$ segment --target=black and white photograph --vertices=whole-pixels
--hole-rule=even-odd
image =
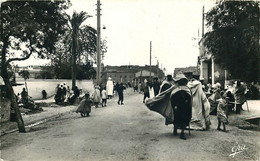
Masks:
[[[256,0],[61,0],[0,0],[0,98],[0,161],[205,161],[260,161],[260,1]]]

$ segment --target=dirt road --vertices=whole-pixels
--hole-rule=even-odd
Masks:
[[[163,117],[156,113],[148,110],[142,102],[142,95],[138,94],[125,95],[125,105],[118,105],[115,98],[108,100],[108,107],[93,109],[90,117],[82,118],[78,113],[70,113],[56,120],[31,128],[29,132],[23,134],[15,133],[9,134],[1,137],[1,158],[5,160],[14,161],[21,160],[26,161],[30,160],[35,161],[58,161],[113,160],[182,160],[260,160],[260,133],[256,131],[243,130],[232,126],[227,126],[227,133],[216,130],[216,116],[211,117],[212,124],[210,131],[191,131],[191,136],[187,136],[187,140],[182,140],[177,136],[172,136],[172,126],[165,126]]]

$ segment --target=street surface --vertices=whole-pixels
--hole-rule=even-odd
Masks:
[[[82,117],[77,112],[69,113],[55,120],[33,127],[26,133],[19,133],[17,132],[5,135],[1,137],[1,153],[0,157],[6,161],[16,161],[20,160],[27,161],[82,161],[89,160],[93,161],[98,160],[124,160],[128,161],[133,160],[196,160],[260,160],[260,135],[259,131],[243,130],[233,126],[227,126],[228,133],[216,130],[217,125],[216,116],[211,117],[212,124],[210,131],[191,131],[191,136],[188,135],[188,131],[186,131],[187,140],[180,140],[178,130],[178,137],[172,134],[173,126],[165,126],[163,116],[151,111],[142,103],[143,95],[135,93],[125,94],[124,105],[117,105],[117,97],[108,100],[107,107],[100,107],[96,109],[93,107],[89,117]]]

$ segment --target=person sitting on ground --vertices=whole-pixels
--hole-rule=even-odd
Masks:
[[[43,99],[47,99],[47,92],[44,90],[42,90],[42,97]]]
[[[26,105],[28,101],[28,94],[26,90],[25,89],[24,87],[21,93],[21,99],[23,104]]]
[[[77,114],[79,111],[82,117],[89,116],[89,115],[91,111],[91,102],[92,102],[90,98],[89,97],[89,92],[86,92],[83,99],[80,103],[76,111]]]
[[[76,98],[79,97],[80,93],[80,92],[77,86],[76,86],[71,90],[73,90],[73,94],[72,94],[70,99],[69,97],[69,102],[71,105],[75,103]]]
[[[228,105],[227,107],[228,103],[227,98],[224,92],[225,91],[221,91],[220,95],[221,97],[218,102],[217,110],[217,114],[218,124],[217,130],[221,130],[220,127],[222,122],[223,126],[223,131],[226,132],[226,129],[225,124],[228,124],[227,110],[229,109],[227,109]]]
[[[55,99],[55,103],[58,104],[62,102],[62,88],[61,90],[60,85],[57,89],[54,99]]]

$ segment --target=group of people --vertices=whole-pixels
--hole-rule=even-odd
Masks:
[[[153,110],[156,111],[162,111],[158,113],[160,113],[167,118],[166,119],[165,121],[166,125],[173,123],[174,124],[173,133],[175,135],[177,135],[177,129],[181,129],[181,131],[180,138],[186,140],[186,137],[184,133],[185,128],[189,125],[191,119],[192,113],[192,96],[191,91],[188,87],[187,85],[188,83],[188,79],[183,75],[178,75],[173,79],[171,75],[167,75],[166,79],[160,84],[159,88],[155,88],[154,91],[154,95],[155,95],[154,99],[150,99],[145,102],[145,96],[143,100],[150,109],[151,109],[155,108],[152,106],[156,106],[157,110]],[[154,82],[157,82],[157,79],[154,79]],[[162,110],[158,109],[159,108],[165,108]],[[144,92],[144,96],[146,92],[146,90],[145,89]],[[150,84],[146,82],[147,86]],[[165,111],[171,111],[166,113],[165,112]],[[168,98],[170,99],[165,99]]]
[[[90,96],[89,92],[86,92],[84,97],[82,101],[80,103],[77,110],[75,111],[81,113],[81,116],[89,116],[89,114],[91,111],[91,106],[94,105],[97,109],[99,105],[101,102],[101,106],[104,107],[105,107],[107,103],[107,99],[111,99],[113,97],[115,89],[119,97],[117,103],[123,105],[124,97],[123,93],[126,88],[123,84],[123,83],[118,84],[118,86],[115,86],[113,80],[112,82],[112,78],[109,77],[105,87],[101,87],[98,85],[95,86],[93,92]]]
[[[56,104],[63,104],[65,103],[70,104],[74,104],[74,103],[76,99],[76,98],[80,96],[80,91],[76,85],[71,91],[68,85],[65,84],[67,83],[63,83],[61,84],[57,84],[57,86],[55,90],[55,95],[54,99]]]
[[[17,94],[16,97],[17,104],[23,106],[25,108],[33,110],[38,109],[38,107],[32,99],[28,94],[27,90],[24,88],[23,88],[22,92]]]
[[[168,75],[164,81],[160,85],[158,89],[157,81],[155,78],[152,83],[146,81],[146,85],[143,91],[144,93],[143,102],[146,103],[147,107],[152,110],[160,113],[166,118],[165,123],[167,125],[173,123],[174,125],[173,134],[177,136],[177,129],[180,128],[181,132],[180,138],[185,140],[184,130],[192,121],[196,121],[200,123],[203,131],[209,129],[211,124],[210,119],[210,114],[217,114],[218,123],[217,130],[226,131],[225,125],[228,124],[228,115],[230,110],[234,111],[238,114],[243,110],[242,107],[246,100],[245,96],[247,91],[246,86],[242,84],[239,80],[235,82],[234,86],[231,87],[226,90],[223,90],[220,83],[217,83],[211,86],[209,85],[206,89],[202,82],[193,78],[189,80],[182,74],[178,74],[174,79],[171,75]],[[151,97],[151,90],[153,87],[154,98]],[[170,111],[168,107],[168,105],[167,101],[171,103]],[[223,125],[223,129],[221,129],[221,125]],[[148,98],[153,98],[151,99],[145,100]],[[165,99],[167,97],[170,99]]]
[[[211,90],[212,91],[210,96],[208,98],[209,101],[211,106],[211,113],[214,114],[217,112],[217,108],[219,101],[220,98],[221,100],[224,96],[228,102],[227,111],[228,112],[234,111],[235,112],[238,114],[240,114],[243,109],[242,106],[246,101],[246,95],[248,91],[247,86],[246,88],[245,84],[242,84],[240,80],[238,80],[232,85],[228,86],[228,87],[226,90],[222,89],[220,83],[215,83],[217,84],[212,85]],[[221,96],[221,91],[224,94],[222,95]]]

